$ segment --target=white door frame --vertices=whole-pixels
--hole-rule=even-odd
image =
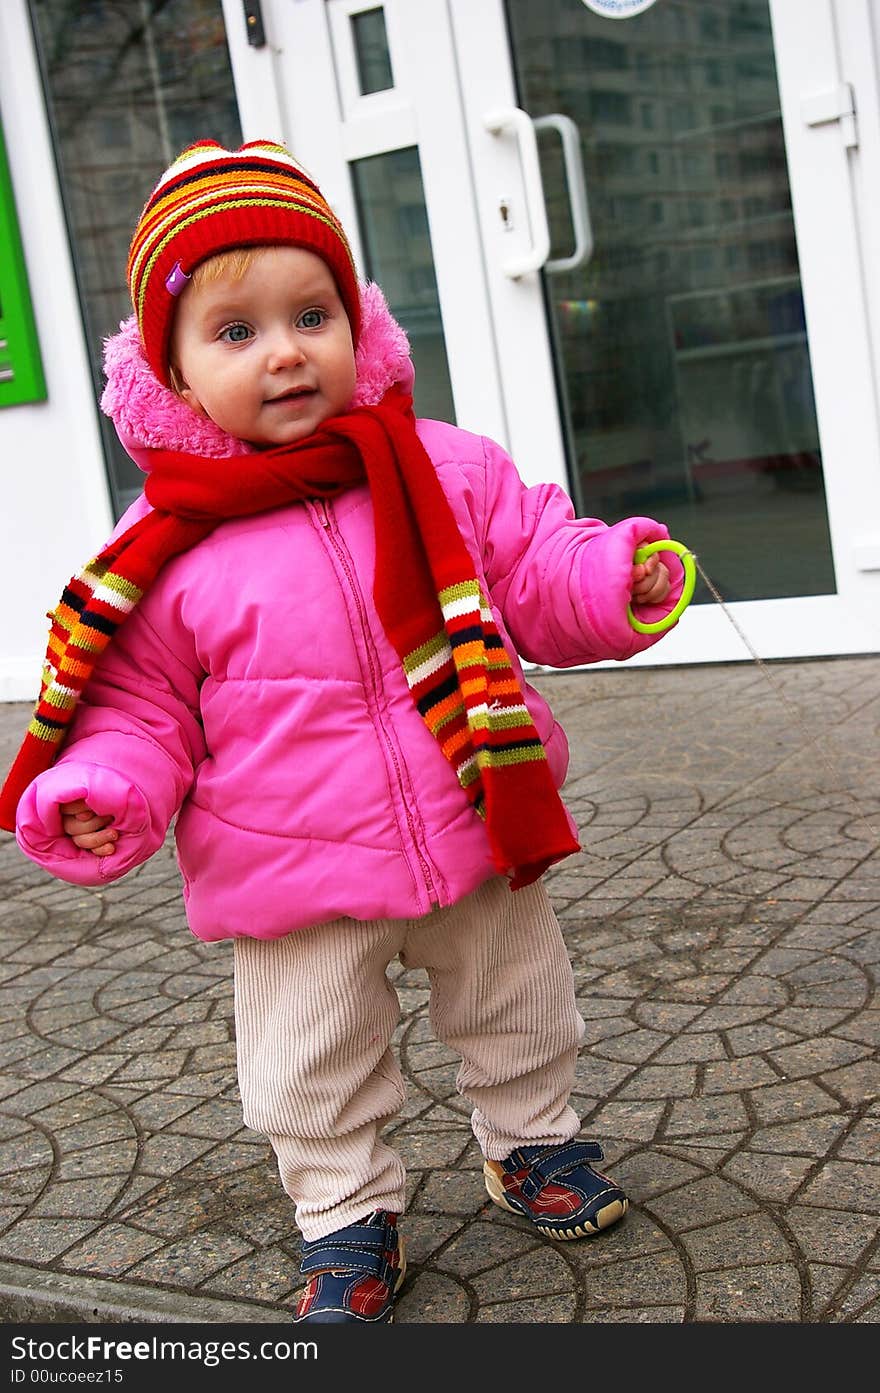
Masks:
[[[377,0],[263,0],[268,48],[248,47],[237,0],[223,0],[245,139],[274,135],[288,141],[318,179],[359,248],[349,161],[387,150],[418,144],[457,420],[464,427],[491,436],[511,451],[526,482],[567,482],[555,373],[539,272],[513,278],[503,269],[513,256],[528,250],[534,234],[517,140],[486,130],[485,113],[516,106],[503,0],[383,0],[395,90],[361,98],[354,89],[348,16]],[[880,257],[869,268],[863,252],[869,198],[858,193],[868,159],[875,186],[880,164],[880,122],[868,0],[770,0],[837,587],[835,595],[732,603],[730,613],[756,653],[772,659],[880,650],[880,418],[877,407],[878,365],[871,338],[870,292],[880,293]],[[740,660],[749,656],[740,634],[715,605],[693,606],[675,632],[633,662],[647,665]],[[837,90],[852,82],[858,110],[856,146],[841,120],[807,124],[816,114],[809,100]],[[880,220],[875,212],[867,230],[880,242]]]
[[[388,42],[397,85],[392,91],[358,95],[349,14],[376,7],[373,0],[262,0],[268,48],[252,50],[242,34],[230,52],[246,140],[269,134],[285,140],[315,177],[346,228],[359,266],[364,266],[349,162],[412,146],[418,146],[457,424],[507,443],[508,425],[500,383],[495,333],[487,295],[479,230],[467,173],[468,153],[463,114],[457,98],[457,75],[446,0],[418,0],[418,4],[385,4]],[[263,94],[252,112],[246,94],[255,82],[273,83],[277,94],[274,110]],[[232,0],[225,0],[228,29],[241,19]],[[273,129],[258,128],[257,122],[274,121]]]

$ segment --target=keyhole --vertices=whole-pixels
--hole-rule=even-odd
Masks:
[[[507,198],[502,198],[499,203],[499,212],[505,231],[511,231],[513,225],[511,209]]]

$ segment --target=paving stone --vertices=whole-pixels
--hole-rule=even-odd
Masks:
[[[471,1302],[469,1294],[446,1274],[425,1272],[416,1275],[411,1282],[408,1278],[395,1309],[395,1323],[461,1323],[470,1316]]]
[[[819,1317],[844,1294],[852,1281],[852,1268],[819,1263],[809,1264],[808,1269],[812,1291],[812,1319]]]
[[[548,1294],[570,1291],[572,1286],[572,1274],[567,1262],[556,1246],[548,1243],[523,1256],[517,1256],[498,1262],[490,1272],[476,1273],[471,1277],[470,1284],[480,1301],[497,1301],[500,1292],[504,1292],[506,1300],[529,1298],[538,1289]]]
[[[695,1064],[686,1065],[646,1066],[640,1069],[637,1075],[625,1082],[619,1091],[622,1099],[689,1098],[694,1093],[697,1073]]]
[[[868,1273],[855,1281],[837,1307],[838,1318],[853,1318],[859,1314],[873,1323],[877,1323],[880,1292],[880,1275]]]
[[[767,1214],[752,1214],[735,1219],[690,1230],[683,1235],[682,1242],[696,1273],[769,1262],[790,1260],[795,1256],[788,1241]]]
[[[57,1219],[45,1218],[34,1219],[23,1218],[10,1230],[0,1236],[0,1256],[40,1263],[50,1263],[71,1249],[84,1235],[95,1232],[99,1227],[94,1218],[80,1220],[66,1217]]]
[[[476,1182],[472,1173],[435,1169],[428,1175],[425,1185],[419,1193],[416,1206],[419,1211],[469,1215],[484,1202],[485,1192],[482,1181]]]
[[[698,1144],[686,1142],[676,1143],[664,1142],[663,1147],[664,1153],[692,1163],[701,1168],[701,1172],[717,1171],[720,1167],[722,1159],[739,1143],[727,1136],[722,1143],[713,1145],[706,1141]]]
[[[699,1027],[701,1031],[707,1028],[699,1007],[675,1003],[645,1001],[638,1004],[633,1011],[633,1017],[642,1024],[664,1033],[668,1033],[684,1031],[696,1018],[700,1016]]]
[[[734,1056],[744,1056],[794,1043],[799,1039],[793,1032],[775,1024],[760,1023],[742,1027],[736,1027],[726,1031],[724,1037]]]
[[[267,1142],[252,1136],[250,1140],[228,1142],[216,1144],[205,1143],[199,1138],[181,1140],[193,1142],[200,1148],[195,1156],[183,1166],[181,1174],[191,1179],[224,1181],[230,1175],[241,1176],[249,1170],[260,1168],[264,1163],[264,1159],[272,1154]]]
[[[29,1170],[10,1173],[3,1177],[3,1197],[7,1202],[22,1201],[29,1207],[43,1191],[52,1168],[48,1165]]]
[[[657,1210],[651,1198],[679,1186],[684,1181],[698,1181],[701,1177],[701,1170],[679,1158],[655,1150],[649,1152],[639,1151],[619,1162],[614,1169],[621,1185],[633,1199],[640,1203],[647,1203],[650,1210]]]
[[[599,1306],[612,1309],[621,1309],[666,1304],[681,1298],[688,1285],[679,1255],[670,1249],[649,1256],[633,1258],[591,1269],[585,1282],[584,1297],[588,1308]]]
[[[114,1108],[88,1121],[78,1121],[70,1125],[53,1129],[53,1137],[56,1146],[68,1154],[107,1143],[131,1140],[135,1130],[130,1118],[118,1108]]]
[[[81,1059],[63,1071],[63,1078],[86,1087],[97,1086],[116,1076],[128,1064],[128,1056],[123,1055],[107,1054]]]
[[[725,1031],[738,1026],[747,1025],[773,1016],[772,1006],[763,1001],[758,1004],[749,1003],[741,1004],[714,1004],[699,1014],[699,1029],[704,1030]]]
[[[186,1062],[186,1051],[157,1051],[156,1052],[129,1060],[123,1067],[116,1072],[115,1077],[120,1081],[173,1079],[181,1073]]]
[[[87,1180],[65,1182],[53,1180],[31,1207],[31,1214],[38,1216],[72,1217],[81,1216],[101,1216],[127,1187],[128,1177],[125,1173],[112,1177],[91,1177]]]
[[[779,1076],[762,1057],[747,1056],[739,1059],[707,1064],[703,1072],[702,1091],[707,1095],[718,1093],[732,1093],[778,1082]]]
[[[744,1152],[733,1156],[722,1165],[722,1172],[745,1187],[761,1200],[784,1202],[797,1192],[808,1174],[815,1169],[815,1162],[810,1158],[786,1155],[774,1155],[771,1160],[765,1155],[754,1155]]]
[[[646,1207],[669,1229],[680,1233],[714,1220],[720,1221],[754,1212],[758,1207],[757,1202],[738,1187],[717,1176],[697,1177],[688,1183],[665,1193],[653,1195]]]
[[[820,1082],[829,1089],[842,1095],[846,1102],[853,1106],[858,1106],[867,1100],[880,1097],[880,1061],[867,1059],[850,1066],[818,1075]]]
[[[268,1302],[279,1305],[288,1304],[292,1313],[295,1293],[305,1284],[298,1270],[299,1264],[284,1249],[274,1246],[252,1253],[228,1265],[223,1271],[213,1274],[210,1279],[211,1293]]]
[[[451,1063],[433,1068],[413,1071],[409,1083],[417,1086],[433,1099],[441,1099],[447,1102],[456,1096],[456,1080],[458,1072],[458,1065]]]
[[[719,1000],[716,1011],[730,1010],[735,1007],[764,1007],[781,1006],[785,1002],[787,995],[784,983],[766,971],[765,965],[762,961],[762,973],[747,974],[734,982]],[[738,1019],[732,1019],[730,1024],[739,1024],[756,1018],[747,1014]]]
[[[160,1177],[165,1177],[182,1169],[210,1149],[212,1143],[198,1137],[189,1137],[167,1133],[145,1138],[140,1147],[140,1165],[144,1174]]]
[[[835,1068],[863,1058],[870,1052],[868,1048],[831,1036],[820,1039],[815,1039],[792,1046],[769,1051],[769,1056],[779,1067],[782,1074],[790,1078],[813,1077]]]
[[[127,1110],[138,1126],[146,1131],[154,1131],[176,1122],[180,1118],[197,1110],[198,1106],[191,1098],[158,1090],[134,1097],[127,1106]]]
[[[680,1063],[697,1063],[727,1058],[723,1039],[715,1032],[698,1033],[694,1032],[686,1032],[662,1047],[657,1054],[655,1062],[672,1065]]]
[[[648,1101],[644,1102],[613,1102],[599,1108],[594,1117],[594,1130],[601,1136],[612,1136],[624,1139],[648,1142],[654,1139],[666,1110],[666,1103]]]
[[[632,1202],[624,1219],[597,1236],[600,1241],[579,1242],[566,1247],[565,1254],[573,1267],[582,1273],[584,1281],[590,1281],[589,1270],[600,1265],[620,1262],[674,1248],[669,1237],[647,1212]]]
[[[794,1083],[786,1083],[755,1090],[750,1097],[758,1121],[762,1123],[782,1122],[810,1115],[826,1113],[834,1101],[827,1092],[808,1081]]]
[[[85,1147],[76,1152],[62,1155],[57,1165],[56,1175],[62,1180],[77,1180],[87,1176],[110,1176],[128,1173],[137,1156],[138,1148],[136,1140],[132,1138],[125,1138],[93,1147]]]
[[[488,1219],[462,1226],[458,1220],[446,1225],[449,1232],[455,1232],[454,1223],[458,1226],[457,1236],[444,1246],[436,1261],[443,1270],[460,1278],[469,1278],[535,1250],[543,1245],[543,1241],[521,1220],[517,1226]],[[408,1214],[402,1224],[407,1237],[407,1250],[416,1262],[422,1261],[439,1246],[438,1241],[423,1237],[421,1245],[413,1251],[409,1240],[418,1216]],[[421,1249],[423,1257],[416,1256]]]
[[[800,1322],[803,1318],[803,1294],[799,1275],[794,1264],[785,1263],[736,1268],[728,1272],[698,1274],[696,1281],[696,1318],[703,1321],[758,1322]]]
[[[806,1205],[814,1204],[819,1208],[827,1207],[829,1196],[833,1195],[835,1205],[840,1208],[880,1215],[880,1165],[830,1160],[825,1166],[821,1175],[816,1177],[799,1195],[799,1200]]]
[[[188,1067],[195,1072],[212,1072],[227,1071],[227,1076],[234,1074],[235,1066],[235,1048],[233,1042],[229,1041],[222,1045],[196,1046],[189,1050]]]
[[[241,1131],[241,1108],[239,1104],[222,1100],[212,1100],[202,1105],[187,1111],[170,1121],[170,1125],[175,1133],[187,1136],[210,1139],[227,1139]]]
[[[428,1131],[417,1131],[409,1124],[395,1134],[394,1145],[406,1166],[431,1167],[447,1167],[459,1157],[470,1139],[460,1126]]]
[[[175,1282],[194,1287],[202,1286],[218,1272],[226,1268],[245,1255],[252,1255],[251,1245],[234,1236],[221,1232],[202,1231],[198,1236],[191,1236],[176,1241],[131,1267],[127,1274],[130,1279],[163,1283]]]
[[[53,1155],[51,1144],[41,1132],[28,1128],[26,1134],[17,1133],[12,1140],[0,1144],[0,1174],[25,1169],[48,1166],[52,1165]]]
[[[866,1117],[856,1123],[836,1152],[840,1159],[880,1162],[880,1117]]]
[[[0,1142],[24,1136],[31,1131],[31,1124],[27,1119],[4,1117],[0,1114]],[[13,1162],[17,1159],[17,1154],[13,1153]]]
[[[848,1210],[835,1200],[834,1205],[827,1203],[833,1196],[826,1195],[826,1206],[808,1207],[800,1203],[790,1206],[786,1213],[787,1223],[796,1236],[801,1249],[808,1259],[853,1265],[869,1250],[873,1248],[877,1233],[877,1220],[872,1214],[857,1210]]]
[[[638,1029],[630,1019],[618,1017],[612,1017],[586,1022],[583,1043],[583,1049],[589,1051],[596,1047],[599,1042],[604,1044],[610,1041],[615,1040],[622,1035],[639,1035]],[[664,1040],[665,1036],[659,1035],[659,1041]]]
[[[654,1054],[665,1041],[666,1037],[657,1032],[635,1028],[625,1035],[608,1038],[593,1046],[593,1053],[614,1060],[632,1063],[640,1063]]]
[[[627,999],[609,998],[598,996],[589,996],[578,999],[578,1007],[586,1021],[625,1018],[631,1004]]]
[[[722,1130],[741,1131],[748,1125],[748,1116],[742,1099],[731,1095],[718,1094],[703,1098],[674,1100],[665,1129],[666,1135],[671,1139],[687,1134],[714,1133]]]
[[[447,1263],[446,1256],[450,1239],[455,1241],[454,1236],[466,1231],[469,1227],[457,1215],[419,1215],[410,1206],[400,1220],[400,1230],[404,1238],[408,1265],[412,1267],[428,1265],[454,1271],[454,1264]],[[488,1245],[486,1241],[487,1233],[483,1232],[484,1246],[490,1246],[495,1237],[496,1228],[485,1225],[480,1227],[483,1231],[491,1229]]]
[[[612,1307],[585,1311],[581,1317],[581,1324],[607,1324],[622,1323],[627,1325],[656,1323],[669,1324],[683,1324],[686,1318],[686,1309],[685,1305],[677,1306],[655,1305],[657,1306],[643,1306],[635,1309],[623,1307],[618,1310]]]
[[[852,1015],[852,1011],[844,1008],[789,1006],[777,1012],[772,1017],[773,1024],[794,1031],[799,1035],[810,1037],[834,1030],[836,1026]]]
[[[577,1303],[575,1295],[566,1293],[526,1300],[482,1304],[476,1316],[476,1323],[493,1324],[507,1324],[538,1323],[543,1324],[570,1323],[575,1317]]]
[[[792,1123],[784,1123],[756,1130],[750,1141],[750,1149],[759,1152],[799,1153],[804,1155],[817,1157],[825,1155],[847,1126],[847,1118],[830,1113],[824,1116],[812,1117],[807,1121]]]
[[[855,1017],[848,1020],[837,1028],[836,1033],[842,1038],[860,1041],[875,1047],[880,1047],[880,1011],[872,1010],[861,1012]]]

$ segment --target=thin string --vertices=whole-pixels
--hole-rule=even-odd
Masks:
[[[830,775],[833,784],[840,784],[840,788],[831,788],[830,793],[843,793],[853,804],[857,818],[867,829],[875,843],[880,843],[880,837],[852,790],[846,786],[841,767],[830,757],[826,745],[809,727],[799,707],[793,702],[777,679],[772,674],[770,668],[757,652],[716,587],[703,568],[696,553],[690,552],[698,574],[736,632],[765,679],[790,713],[797,726],[804,735],[808,743],[816,747],[821,761]],[[814,791],[821,793],[825,792],[813,783]]]

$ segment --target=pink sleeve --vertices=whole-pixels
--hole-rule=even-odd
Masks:
[[[53,875],[76,884],[96,885],[120,876],[152,855],[162,844],[171,821],[192,785],[195,767],[206,755],[198,706],[200,675],[193,653],[172,650],[147,620],[150,596],[127,621],[91,677],[87,695],[76,712],[69,736],[56,763],[32,782],[18,803],[16,833],[18,844],[29,858]],[[100,858],[75,846],[62,830],[59,804],[81,798],[98,814],[111,816],[119,837],[113,855]]]
[[[631,517],[610,526],[593,518],[576,518],[570,497],[556,485],[542,484],[526,488],[508,455],[488,440],[483,558],[490,589],[518,651],[529,661],[560,668],[611,659],[624,660],[656,643],[662,634],[644,635],[632,629],[626,612],[631,598],[632,556],[640,543],[669,538],[668,528],[649,517]],[[684,572],[677,555],[661,552],[673,582],[663,606],[639,606],[634,612],[643,622],[655,622],[673,608],[681,592]]]
[[[94,886],[119,877],[148,858],[163,843],[166,825],[151,811],[142,792],[114,768],[70,759],[51,768],[31,783],[20,800],[17,812],[16,839],[22,851],[33,861],[53,876],[74,884]],[[59,805],[84,797],[90,808],[100,815],[110,815],[119,836],[114,852],[109,857],[99,857],[77,847],[62,829]]]

